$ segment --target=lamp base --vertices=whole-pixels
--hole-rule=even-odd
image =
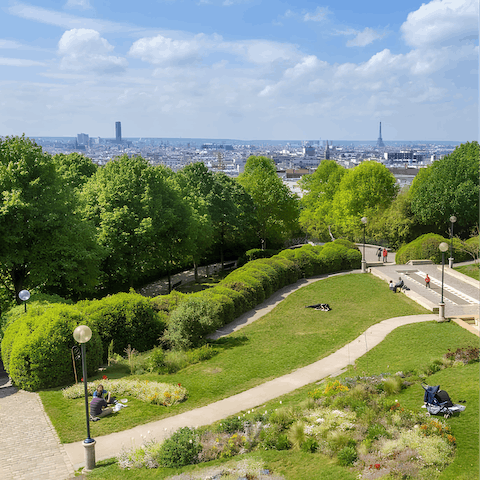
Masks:
[[[447,260],[449,261],[449,268],[453,268],[454,259],[455,258],[451,257]]]
[[[439,316],[437,322],[444,322],[446,321],[445,314],[445,305],[444,303],[440,303],[439,306]]]
[[[362,273],[366,273],[367,271],[366,262],[367,261],[363,260],[361,262],[361,269]]]
[[[93,439],[88,439],[83,442],[85,458],[85,466],[83,470],[84,472],[88,472],[93,470],[96,466],[95,455],[95,447],[96,441]]]

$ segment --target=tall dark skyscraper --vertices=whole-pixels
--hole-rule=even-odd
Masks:
[[[379,132],[379,136],[377,140],[377,147],[381,147],[381,148],[385,147],[385,145],[382,139],[381,126],[381,121],[380,123]]]
[[[121,122],[115,122],[115,127],[116,143],[120,143],[122,142],[121,131]]]

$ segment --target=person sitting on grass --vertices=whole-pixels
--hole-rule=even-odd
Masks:
[[[90,404],[90,414],[92,419],[105,417],[113,412],[113,408],[107,408],[111,397],[109,392],[106,401],[103,397],[104,390],[101,384],[97,386]]]

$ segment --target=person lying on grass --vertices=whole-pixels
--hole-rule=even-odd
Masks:
[[[104,393],[103,385],[99,384],[94,392],[92,400],[90,404],[90,414],[92,419],[97,418],[101,418],[111,414],[113,412],[113,408],[109,407],[108,409],[108,403],[114,403],[111,400],[111,395],[109,391],[106,399],[102,398]]]

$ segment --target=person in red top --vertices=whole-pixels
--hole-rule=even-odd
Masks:
[[[388,253],[385,247],[383,250],[383,263],[386,263],[387,261],[387,257]]]
[[[425,280],[425,284],[426,288],[431,288],[430,285],[430,278],[428,274],[426,274]]]

